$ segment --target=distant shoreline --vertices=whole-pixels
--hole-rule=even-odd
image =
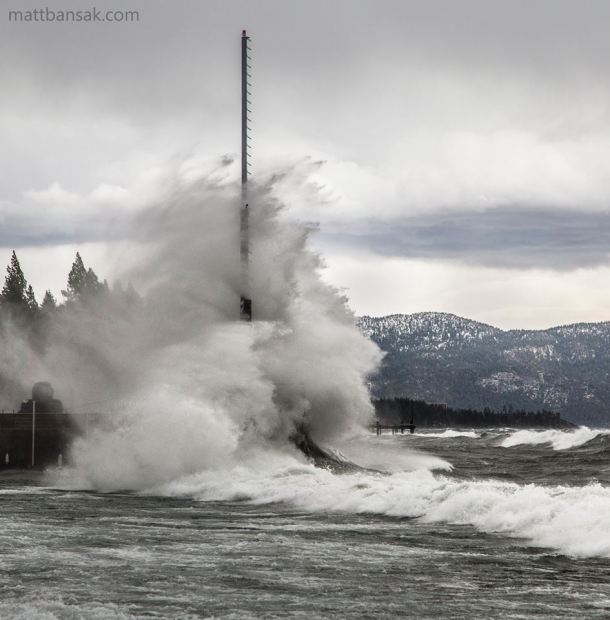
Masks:
[[[482,411],[471,409],[454,409],[443,404],[432,404],[406,398],[394,398],[373,400],[377,419],[381,424],[396,425],[413,423],[418,428],[430,428],[434,429],[443,428],[509,428],[550,429],[566,429],[577,428],[578,425],[563,419],[558,412],[544,411],[505,411],[499,412],[487,408]]]
[[[610,370],[610,321],[594,323],[579,323],[540,330],[504,330],[448,313],[428,312],[380,317],[363,316],[358,319],[358,325],[362,332],[376,343],[385,354],[378,371],[371,379],[371,391],[376,398],[408,397],[417,398],[433,403],[444,403],[452,407],[482,409],[487,407],[498,412],[509,410],[536,412],[540,409],[555,412],[576,423],[591,426],[610,426],[610,385],[607,380]]]

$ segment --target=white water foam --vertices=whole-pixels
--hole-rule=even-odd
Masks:
[[[16,620],[55,620],[61,618],[86,618],[104,620],[111,618],[117,620],[130,620],[134,616],[122,610],[119,605],[100,601],[92,601],[84,603],[78,603],[68,600],[64,601],[61,597],[54,594],[39,593],[31,594],[18,602],[14,600],[0,602],[0,617]]]
[[[583,426],[571,431],[553,430],[542,431],[524,430],[516,431],[500,443],[500,447],[512,447],[525,444],[532,445],[549,444],[555,450],[565,450],[580,446],[601,435],[606,435],[610,434],[610,430],[593,429]]]
[[[407,442],[409,435],[384,435],[378,436],[367,435],[355,435],[337,442],[342,457],[353,463],[357,462],[359,466],[384,472],[411,471],[421,469],[449,471],[453,469],[452,464],[445,460],[428,452],[419,451],[410,447],[406,450],[404,441],[396,441],[401,437]]]
[[[322,512],[370,513],[398,517],[416,517],[426,522],[443,522],[472,525],[480,531],[524,538],[532,545],[548,548],[576,557],[610,557],[610,489],[597,484],[580,487],[524,485],[493,480],[459,480],[425,470],[396,473],[389,475],[362,472],[340,475],[295,461],[287,456],[282,460],[277,456],[265,464],[264,455],[259,455],[256,463],[245,462],[227,471],[207,471],[155,488],[151,492],[174,496],[186,496],[205,501],[246,500],[255,504],[286,503],[305,511]]]

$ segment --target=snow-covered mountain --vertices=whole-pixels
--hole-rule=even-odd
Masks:
[[[382,317],[362,316],[358,321],[360,329],[377,343],[386,354],[381,370],[373,382],[374,394],[385,397],[404,396],[460,407],[507,409],[549,409],[561,412],[563,416],[575,422],[610,426],[610,322],[576,324],[541,330],[504,330],[450,314],[428,312],[408,315],[393,315]]]

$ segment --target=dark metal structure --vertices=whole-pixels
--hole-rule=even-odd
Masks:
[[[241,154],[241,188],[240,229],[240,265],[241,269],[240,280],[241,293],[240,306],[240,319],[244,321],[252,321],[252,302],[249,281],[249,213],[248,183],[249,169],[248,159],[249,141],[250,84],[248,80],[250,76],[249,53],[250,49],[249,44],[250,39],[244,29],[241,36]]]
[[[22,401],[19,413],[33,413],[35,409],[36,413],[64,413],[62,401],[54,398],[54,391],[50,383],[46,382],[39,382],[34,384],[32,391],[32,395],[31,399]]]
[[[64,412],[62,402],[54,397],[54,391],[50,383],[45,381],[35,383],[32,389],[32,398],[23,401],[19,413],[0,413],[0,468],[13,467],[41,467],[63,463],[68,453],[69,445],[75,437],[82,433],[80,418],[85,418],[88,427],[88,416],[75,416]]]

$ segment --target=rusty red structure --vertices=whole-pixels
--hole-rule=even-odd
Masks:
[[[75,438],[87,436],[90,430],[97,428],[108,428],[111,420],[107,414],[97,413],[5,413],[0,414],[0,468],[15,467],[19,468],[30,467],[42,468],[63,463],[70,463],[70,447]]]

